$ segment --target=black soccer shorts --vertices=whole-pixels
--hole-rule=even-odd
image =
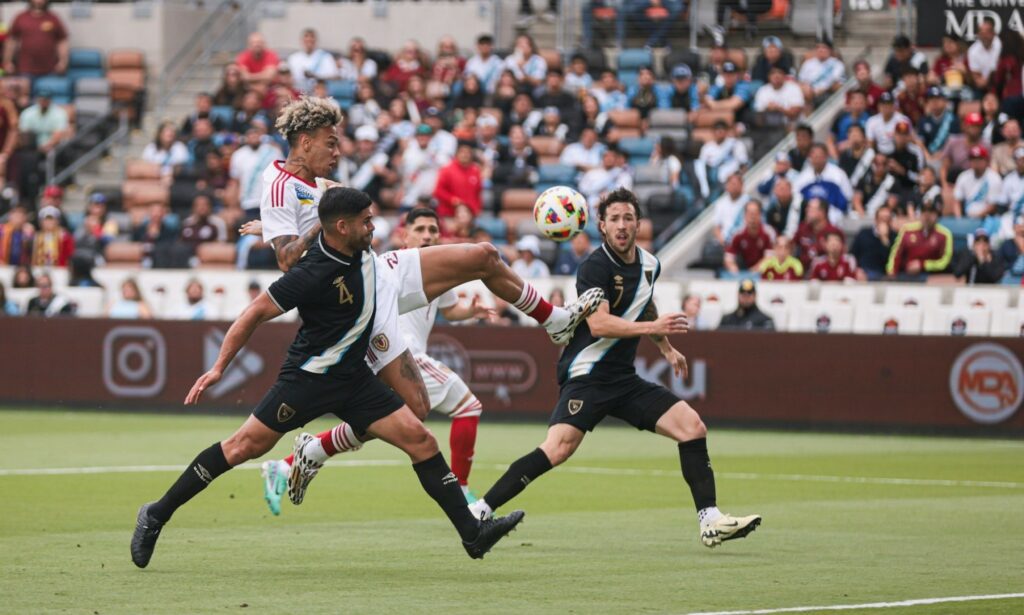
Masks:
[[[610,381],[596,379],[586,376],[574,378],[562,386],[558,403],[549,421],[549,425],[570,424],[584,431],[591,431],[607,416],[614,416],[641,430],[654,432],[657,421],[675,404],[681,399],[664,387],[633,375]]]
[[[403,400],[391,389],[383,383],[365,366],[350,378],[343,378],[309,373],[287,363],[282,369],[278,379],[253,411],[253,415],[271,429],[283,433],[294,430],[323,415],[332,413],[352,426],[357,433],[364,433],[372,423],[393,413],[404,405]]]

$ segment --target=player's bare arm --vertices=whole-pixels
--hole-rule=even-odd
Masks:
[[[185,400],[185,405],[193,405],[197,403],[205,390],[218,382],[232,360],[245,344],[259,325],[280,315],[282,311],[276,306],[267,293],[263,292],[249,305],[231,326],[226,334],[217,359],[211,369],[202,375],[192,387]]]
[[[481,304],[478,296],[474,296],[471,302],[467,303],[460,301],[456,304],[447,308],[438,309],[446,320],[453,322],[462,321],[470,319],[488,319],[497,314],[494,309]]]
[[[611,314],[606,300],[598,307],[596,312],[586,319],[593,335],[597,337],[616,338],[628,338],[655,335],[664,336],[680,333],[686,333],[689,329],[689,324],[686,315],[682,313],[670,313],[657,316],[655,320],[650,322],[644,321],[632,322]]]
[[[300,260],[302,256],[314,243],[321,229],[320,224],[315,224],[311,229],[301,236],[286,235],[276,237],[270,241],[274,248],[278,266],[285,273]]]
[[[688,366],[684,355],[674,348],[666,336],[658,334],[653,334],[648,336],[651,341],[657,346],[664,357],[672,368],[675,375],[685,378],[688,374]],[[641,316],[639,320],[647,322],[655,322],[659,316],[655,302],[652,300],[648,304]],[[687,332],[689,328],[689,324],[687,320]]]

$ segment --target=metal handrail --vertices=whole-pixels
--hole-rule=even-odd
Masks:
[[[56,161],[58,153],[74,143],[74,139],[70,139],[62,143],[47,154],[46,167],[47,185],[55,184],[59,185],[71,178],[77,171],[101,156],[114,144],[126,140],[129,135],[129,124],[127,112],[122,110],[118,117],[118,128],[114,132],[58,173],[56,173]],[[107,115],[96,119],[89,123],[78,135],[85,134],[111,118]]]

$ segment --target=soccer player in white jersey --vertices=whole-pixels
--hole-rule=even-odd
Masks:
[[[329,99],[304,97],[285,106],[277,120],[276,128],[290,144],[287,161],[274,161],[263,173],[264,187],[261,205],[261,220],[248,223],[242,230],[248,234],[260,233],[274,248],[279,267],[287,272],[314,243],[320,231],[317,206],[325,185],[323,178],[333,173],[340,157],[338,127],[342,119],[340,108]],[[424,307],[454,287],[473,280],[481,280],[491,292],[534,319],[546,329],[553,342],[560,345],[568,344],[577,325],[595,310],[603,298],[603,291],[597,289],[581,294],[576,302],[563,308],[552,306],[532,286],[521,279],[502,261],[496,247],[487,243],[436,246],[392,252],[384,259],[380,257],[379,278],[389,279],[396,296],[397,312],[404,313]],[[371,346],[378,349],[402,350],[396,358],[383,366],[377,375],[401,396],[422,420],[429,410],[429,397],[411,355],[398,345],[397,318],[375,318]],[[310,480],[319,468],[317,458],[300,455],[292,467],[292,483]],[[281,482],[275,477],[268,477],[268,482]]]
[[[451,290],[424,307],[399,316],[399,332],[413,355],[428,394],[431,409],[452,418],[450,436],[451,466],[469,503],[475,502],[475,496],[469,491],[468,484],[482,405],[458,374],[427,354],[427,343],[438,311],[450,322],[493,315],[493,310],[478,304],[476,299],[469,305],[462,304]],[[331,457],[336,454],[358,450],[362,446],[350,427],[343,423],[314,436],[302,433],[303,448],[307,455]],[[436,245],[440,235],[439,220],[434,210],[421,207],[408,212],[405,221],[405,247],[411,249]],[[280,514],[281,480],[289,475],[294,455],[285,459],[264,462],[264,480],[265,498],[273,514]],[[394,357],[371,347],[367,354],[367,362],[376,373]],[[299,504],[304,496],[304,488],[297,493]]]

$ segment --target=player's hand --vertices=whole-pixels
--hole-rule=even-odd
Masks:
[[[653,334],[657,335],[666,336],[679,333],[685,333],[689,331],[690,325],[688,318],[685,313],[667,313],[659,316],[653,323],[654,327]]]
[[[243,224],[239,229],[239,235],[251,235],[262,236],[262,224],[261,220],[252,220]]]
[[[492,308],[486,306],[481,303],[479,295],[474,295],[472,302],[470,306],[472,313],[472,318],[479,319],[488,319],[497,316],[497,312]]]
[[[200,377],[192,387],[185,400],[185,405],[193,405],[197,404],[204,391],[217,383],[221,379],[222,373],[215,369],[211,369]]]
[[[688,365],[685,356],[681,354],[678,350],[672,347],[670,351],[663,353],[664,357],[671,367],[675,375],[683,379],[688,378]]]

